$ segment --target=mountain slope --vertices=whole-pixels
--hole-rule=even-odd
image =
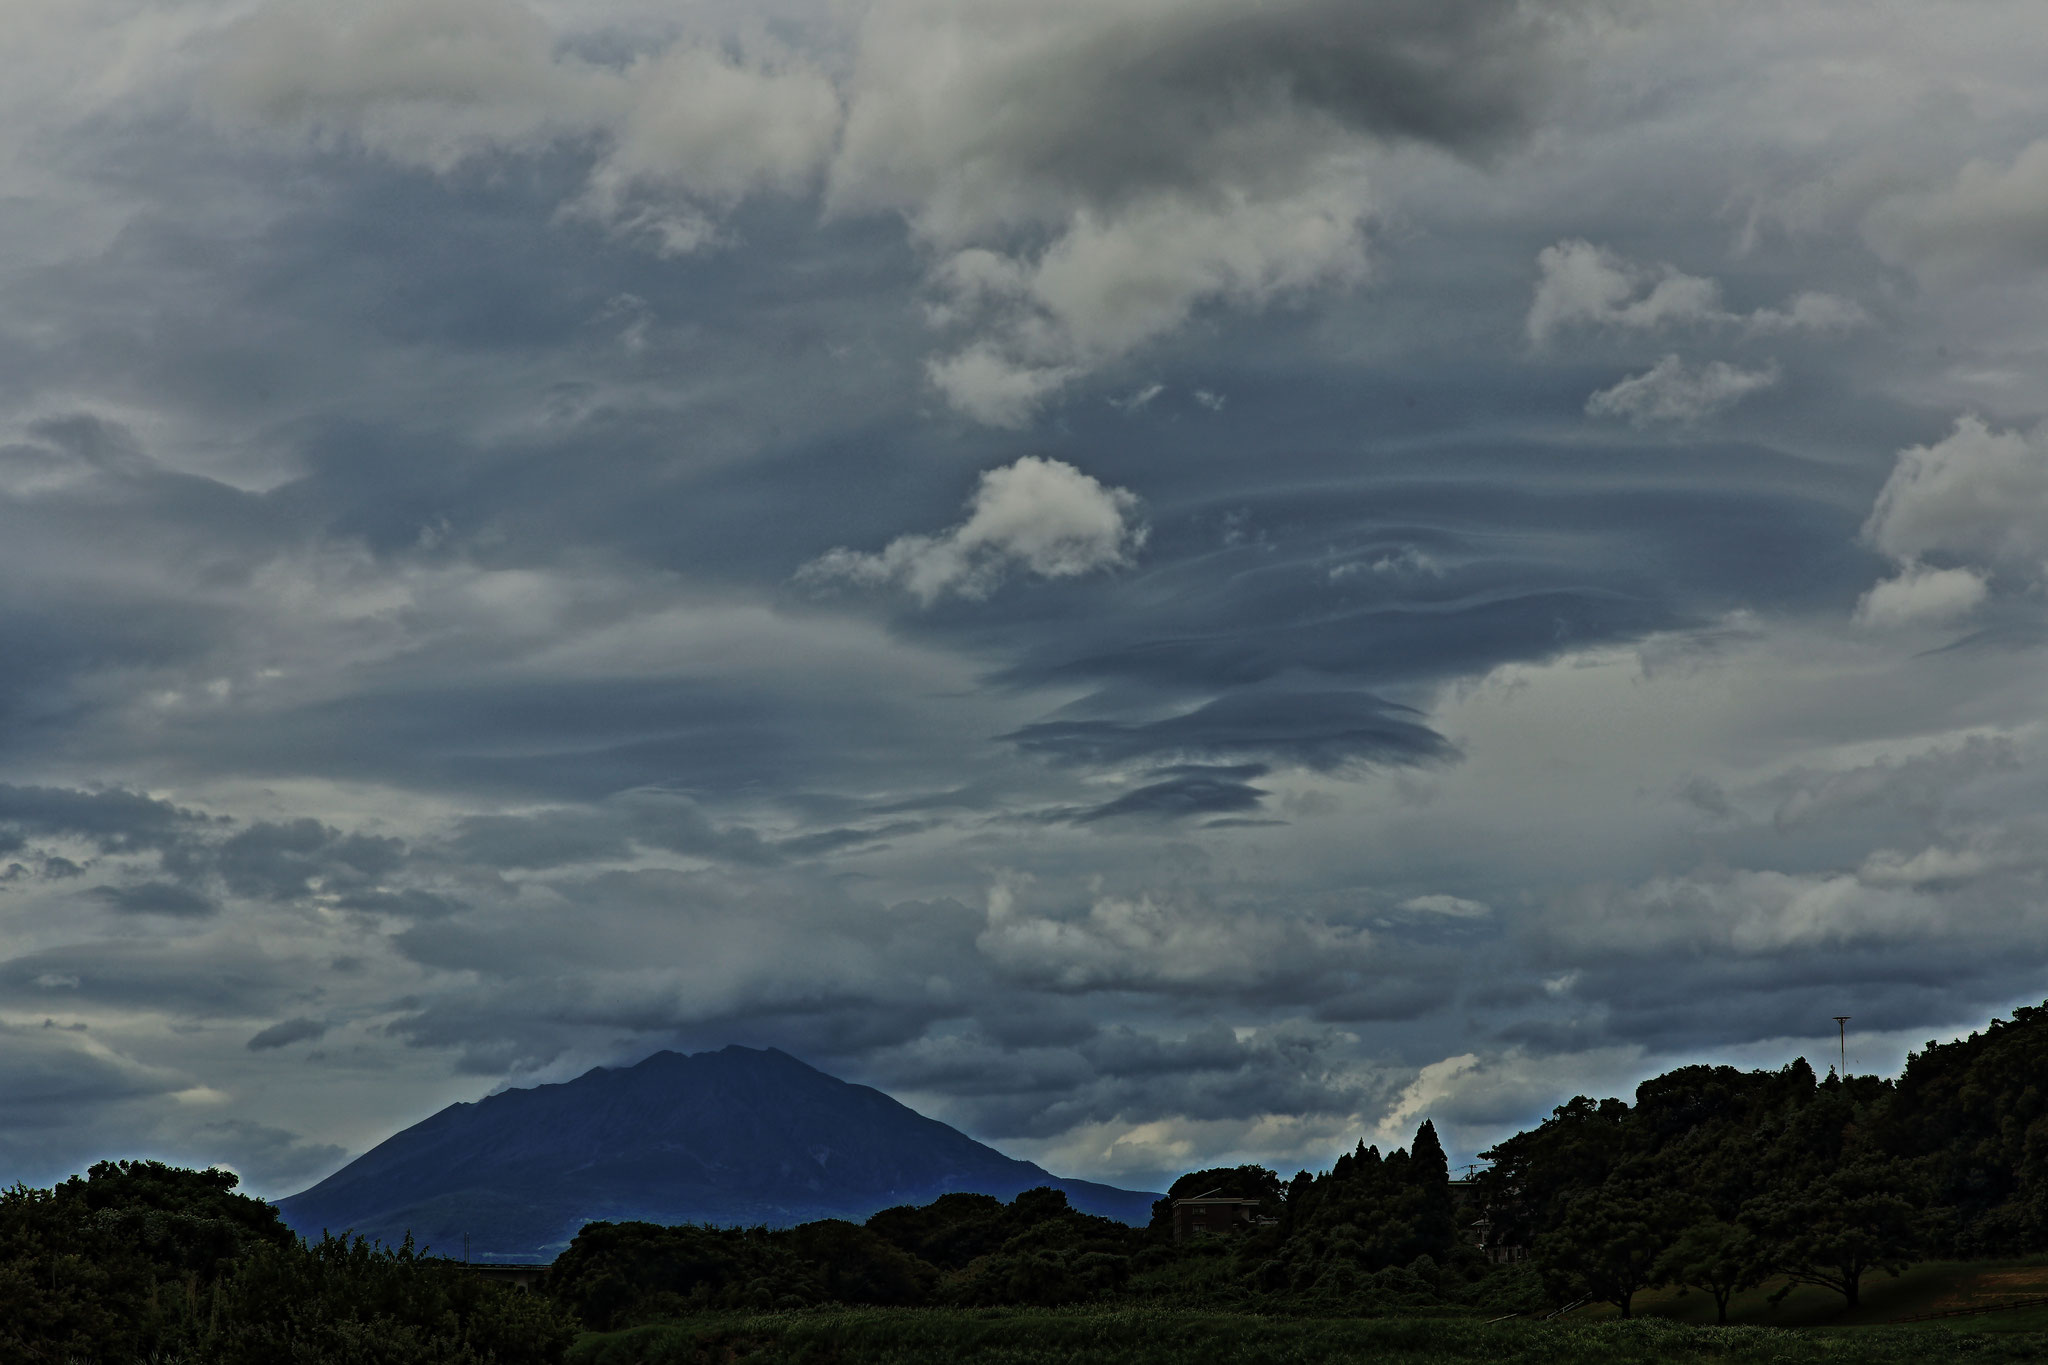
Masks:
[[[1003,1155],[869,1087],[842,1082],[781,1052],[734,1047],[700,1054],[658,1053],[627,1069],[596,1068],[571,1082],[503,1092],[474,1103],[456,1104],[395,1135],[320,1183],[278,1203],[286,1223],[305,1236],[346,1229],[394,1244],[407,1233],[442,1254],[461,1254],[466,1233],[474,1259],[547,1260],[561,1250],[583,1222],[598,1219],[782,1226],[827,1217],[859,1219],[892,1204],[920,1204],[957,1189],[1004,1197],[1041,1184],[1063,1189],[1077,1209],[1143,1223],[1156,1195],[1052,1177],[1039,1166]]]

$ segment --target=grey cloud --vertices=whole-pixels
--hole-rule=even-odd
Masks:
[[[947,902],[865,906],[804,870],[733,872],[716,868],[700,872],[615,872],[555,881],[546,895],[411,927],[394,938],[396,949],[421,966],[451,970],[472,984],[435,989],[387,1027],[391,1035],[423,1048],[452,1048],[479,1070],[542,1066],[578,1043],[616,1049],[622,1036],[708,1044],[724,1038],[841,1055],[912,1038],[934,1021],[963,1014],[985,978],[971,943],[982,916]]]
[[[1677,1055],[1736,1044],[1787,1037],[1811,1037],[1826,1031],[1835,1012],[1855,1015],[1857,1028],[1877,1031],[1913,1027],[1921,1021],[1973,1019],[2007,1002],[2039,995],[2026,967],[1991,959],[1972,949],[1930,940],[1906,956],[1866,946],[1792,951],[1774,960],[1700,959],[1684,968],[1684,990],[1673,990],[1671,974],[1645,974],[1639,963],[1590,966],[1575,991],[1598,1005],[1580,1018],[1523,1029],[1530,1042],[1567,1052],[1589,1045],[1634,1044]]]
[[[1374,934],[1350,917],[1257,904],[1240,905],[1209,898],[1199,886],[1123,893],[1097,892],[1084,909],[1054,900],[1040,904],[1005,887],[991,895],[986,925],[975,945],[997,976],[1012,986],[1081,996],[1104,991],[1142,991],[1167,999],[1233,999],[1248,1003],[1307,1002],[1352,989],[1390,967]]]
[[[210,898],[185,886],[172,882],[153,881],[127,886],[102,886],[94,889],[94,894],[109,907],[125,914],[156,914],[180,917],[204,917],[217,913],[218,907]]]
[[[215,821],[210,817],[167,801],[120,789],[84,790],[65,788],[0,785],[0,827],[19,835],[72,835],[90,840],[106,853],[165,849],[205,832]]]
[[[1118,3],[1069,10],[904,0],[867,14],[843,139],[831,168],[828,204],[838,212],[895,209],[940,253],[932,273],[932,320],[951,335],[926,367],[930,384],[956,409],[981,423],[1018,428],[1074,381],[1182,328],[1198,310],[1219,305],[1249,311],[1356,284],[1366,275],[1366,227],[1373,208],[1358,168],[1366,153],[1390,143],[1421,143],[1480,158],[1525,134],[1559,55],[1562,12],[1488,0],[1436,5],[1394,0],[1362,5],[1303,0],[1248,9],[1203,4],[1161,14]]]
[[[0,997],[18,1007],[39,1009],[62,999],[68,1008],[87,1002],[118,1009],[181,1014],[200,1019],[234,1018],[273,1013],[278,1003],[300,989],[306,978],[302,963],[226,937],[208,937],[153,940],[134,938],[75,944],[24,954],[0,961]]]
[[[1113,763],[1166,755],[1215,758],[1256,757],[1328,772],[1368,764],[1410,765],[1443,762],[1455,757],[1455,747],[1416,718],[1421,713],[1365,693],[1266,691],[1230,693],[1182,714],[1147,722],[1086,720],[1038,722],[1005,736],[1022,750],[1070,763]],[[1250,809],[1242,795],[1255,791],[1238,782],[1235,797],[1214,786],[1218,800],[1237,803],[1211,806],[1212,811]],[[1169,782],[1158,789],[1159,804],[1171,804],[1175,788]],[[1190,792],[1199,775],[1187,774],[1179,787]]]
[[[338,1145],[308,1138],[284,1128],[237,1118],[201,1125],[176,1143],[194,1155],[188,1158],[193,1165],[224,1165],[238,1172],[244,1191],[261,1198],[276,1198],[306,1187],[338,1168],[350,1153]]]
[[[1257,764],[1216,767],[1184,765],[1162,771],[1163,780],[1149,783],[1073,817],[1084,824],[1119,817],[1144,817],[1173,819],[1256,810],[1267,793],[1264,789],[1252,786],[1244,779],[1260,777],[1268,770]]]
[[[325,1036],[332,1027],[328,1023],[301,1015],[264,1028],[249,1038],[245,1047],[252,1052],[279,1049],[299,1042],[317,1040]]]
[[[346,833],[308,817],[288,822],[261,822],[251,825],[222,842],[216,854],[217,869],[229,888],[239,894],[284,901],[309,894],[316,879],[326,890],[365,886],[396,868],[403,859],[405,844],[395,838]]]
[[[434,919],[457,913],[466,908],[464,902],[452,897],[415,888],[408,888],[400,891],[377,890],[353,892],[337,897],[336,904],[341,908],[369,914],[382,914],[411,919]]]
[[[652,791],[626,792],[592,809],[559,809],[530,815],[469,817],[462,822],[451,845],[458,855],[503,868],[543,868],[623,858],[637,847],[761,866],[777,861],[777,851],[750,828],[715,825],[695,802],[682,795]]]
[[[2048,172],[2048,139],[2031,142],[2006,164],[1977,156],[1967,161],[1944,188],[1896,193],[1877,202],[1863,224],[1864,235],[1892,260],[1906,262],[1929,274],[1988,273],[2010,266],[2039,268],[2048,264],[2048,189],[2043,188]]]
[[[777,852],[795,858],[818,857],[842,851],[875,846],[885,841],[918,833],[931,828],[933,822],[917,821],[893,821],[870,827],[847,827],[821,830],[808,834],[778,840],[774,846]]]
[[[1852,543],[1872,488],[1869,472],[1823,474],[1761,449],[1720,449],[1710,470],[1610,449],[1590,452],[1435,449],[1426,462],[1388,456],[1364,480],[1355,467],[1305,454],[1296,472],[1303,486],[1258,490],[1228,464],[1237,442],[1260,439],[1249,427],[1186,459],[1202,470],[1200,503],[1157,506],[1145,566],[1078,610],[1010,629],[982,622],[978,636],[1005,639],[1015,652],[999,677],[1014,684],[1090,682],[1153,687],[1176,699],[1197,690],[1285,683],[1305,692],[1304,675],[1387,692],[1501,663],[1699,625],[1722,604],[1785,592],[1844,611],[1868,585],[1874,559]],[[1421,574],[1332,571],[1420,555],[1437,569]],[[1326,403],[1334,396],[1314,386],[1266,400]],[[1755,556],[1730,556],[1725,549],[1737,526],[1756,548]],[[964,627],[939,616],[911,627],[932,633]]]
[[[1446,963],[1432,978],[1411,980],[1387,979],[1366,988],[1331,996],[1317,1003],[1312,1014],[1319,1021],[1365,1023],[1416,1019],[1444,1008],[1450,1003],[1458,973]]]
[[[2025,768],[2020,748],[2010,736],[1979,734],[1911,756],[1828,770],[1796,766],[1768,784],[1764,793],[1773,800],[1772,823],[1781,833],[1839,822],[1853,821],[1859,831],[1905,829],[1928,834],[1943,811],[1952,805],[1972,784],[1985,779],[2019,774]],[[1880,814],[1904,825],[1872,825],[1872,817]]]
[[[150,1109],[190,1083],[170,1070],[143,1065],[106,1046],[89,1046],[71,1029],[0,1024],[0,1089],[9,1099],[0,1113],[0,1163],[10,1179],[47,1183],[84,1168],[94,1158],[132,1153],[154,1126]]]
[[[7,1039],[6,1057],[7,1129],[67,1123],[77,1113],[119,1101],[160,1093],[177,1085],[174,1079],[115,1056],[99,1053],[60,1035],[65,1031],[0,1024],[0,1035]]]
[[[941,1091],[953,1097],[946,1107],[949,1119],[992,1137],[1047,1138],[1084,1123],[1118,1122],[1133,1125],[1164,1119],[1249,1122],[1264,1114],[1341,1118],[1378,1107],[1389,1098],[1390,1077],[1344,1066],[1342,1042],[1316,1026],[1286,1025],[1241,1040],[1230,1030],[1212,1025],[1188,1030],[1118,1026],[1072,1048],[1001,1049],[971,1035],[934,1040],[883,1054],[880,1079],[895,1086]],[[1008,1076],[1009,1084],[998,1087],[980,1083],[991,1072]]]
[[[918,94],[960,117],[927,131],[942,142],[976,135],[993,167],[1021,171],[1105,205],[1161,186],[1204,185],[1231,154],[1228,137],[1238,123],[1296,110],[1371,135],[1418,140],[1478,154],[1525,132],[1559,52],[1550,39],[1569,5],[1541,14],[1507,0],[1462,0],[1447,5],[1391,0],[1361,5],[1297,0],[1246,12],[1213,5],[1190,7],[1135,34],[1143,20],[1131,7],[1110,3],[1079,14],[901,3],[882,8],[870,20],[867,68],[849,119],[846,147],[833,171],[837,200],[864,204],[907,189],[913,176],[973,175],[974,166],[908,165],[882,139],[904,131],[913,115],[899,105]],[[958,39],[971,58],[965,69],[898,81],[902,66],[918,62],[927,42]],[[996,101],[976,112],[966,96],[1033,80],[1051,81],[1057,97]],[[1019,114],[996,122],[985,110],[992,106]]]
[[[328,1131],[666,1046],[777,1044],[1088,1168],[1156,1124],[1163,1165],[1266,1142],[1236,1116],[1266,1110],[1336,1151],[1433,1063],[1447,1113],[1533,1117],[1632,1047],[1713,1050],[1801,1029],[1823,996],[1874,1020],[1943,1027],[2018,997],[2041,971],[2038,603],[2037,275],[1994,268],[2035,259],[2038,16],[2002,0],[1869,32],[1653,5],[1610,43],[1611,7],[1318,0],[1070,5],[882,0],[854,18],[774,29],[784,47],[666,42],[584,8],[554,31],[507,8],[465,28],[438,2],[240,30],[239,108],[328,135],[255,139],[181,116],[211,35],[164,61],[160,33],[61,16],[0,68],[0,628],[1,862],[0,1002],[13,1017],[91,1018],[94,1044],[174,1059],[192,1075],[76,1060],[92,1088],[7,1130],[3,1179],[87,1154],[168,1151],[310,1173]],[[982,471],[1055,460],[1144,499],[1146,545],[1101,539],[1095,573],[1019,574],[988,595],[799,592],[800,566],[958,524]],[[1652,325],[1689,326],[1682,378],[1715,361],[1785,379],[1697,428],[1588,421],[1584,399],[1664,354]],[[1623,292],[1530,350],[1530,264],[1547,244],[1613,242]],[[393,101],[387,50],[345,36],[356,23],[448,39],[421,102]],[[252,1032],[290,1019],[353,1020],[344,1044],[248,1050]],[[210,917],[80,912],[113,894],[218,901]],[[761,117],[723,148],[701,142],[721,81]],[[2002,123],[1953,99],[1958,82],[2001,92]],[[945,412],[1029,423],[1073,396],[1024,441]],[[200,1134],[219,1092],[253,1127]],[[1859,329],[1824,298],[1869,300],[1886,325]],[[1876,62],[1893,78],[1878,95],[1842,76]]]

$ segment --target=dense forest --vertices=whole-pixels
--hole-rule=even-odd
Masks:
[[[852,1222],[830,1220],[781,1229],[589,1223],[534,1293],[484,1282],[458,1263],[339,1237],[304,1244],[281,1225],[272,1206],[237,1193],[232,1173],[107,1162],[48,1191],[17,1186],[0,1195],[0,1359],[251,1363],[287,1360],[522,1364],[559,1361],[577,1335],[718,1312],[787,1310],[833,1305],[990,1307],[1108,1302],[1301,1316],[1534,1312],[1583,1300],[1611,1302],[1626,1316],[1645,1288],[1674,1285],[1707,1296],[1724,1316],[1731,1296],[1761,1286],[1822,1285],[1853,1307],[1868,1280],[1918,1261],[2048,1251],[2048,1007],[2023,1009],[1969,1038],[1912,1054],[1901,1078],[1817,1076],[1804,1060],[1765,1072],[1692,1065],[1642,1083],[1631,1102],[1574,1098],[1537,1127],[1500,1142],[1475,1180],[1454,1183],[1434,1127],[1425,1120],[1408,1147],[1385,1154],[1362,1144],[1322,1173],[1282,1178],[1256,1165],[1203,1170],[1179,1178],[1143,1229],[1077,1212],[1057,1189],[1030,1190],[1009,1201],[964,1192]],[[1240,1234],[1173,1240],[1171,1199],[1210,1193],[1260,1201],[1260,1218]]]

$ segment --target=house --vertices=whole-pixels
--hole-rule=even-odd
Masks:
[[[1263,1201],[1246,1198],[1223,1197],[1213,1191],[1201,1196],[1174,1199],[1171,1206],[1173,1238],[1177,1242],[1187,1241],[1199,1235],[1241,1233],[1256,1225],[1273,1221],[1257,1216]]]
[[[1505,1242],[1489,1212],[1480,1201],[1478,1186],[1468,1173],[1466,1179],[1449,1181],[1461,1238],[1482,1251],[1491,1263],[1498,1265],[1518,1264],[1527,1257],[1527,1247]]]
[[[1498,1265],[1518,1264],[1528,1255],[1526,1246],[1502,1241],[1491,1218],[1482,1217],[1466,1225],[1464,1229],[1465,1239],[1483,1252],[1491,1263]]]

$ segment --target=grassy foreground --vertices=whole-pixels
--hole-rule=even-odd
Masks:
[[[1928,1261],[1911,1266],[1898,1278],[1874,1273],[1866,1278],[1860,1308],[1845,1312],[1840,1294],[1809,1286],[1796,1288],[1780,1302],[1771,1301],[1782,1282],[1774,1281],[1735,1297],[1729,1308],[1731,1324],[1801,1328],[1882,1326],[1910,1317],[1966,1309],[1982,1309],[2048,1295],[2048,1257],[2036,1256],[2022,1259],[1961,1262]],[[1633,1304],[1636,1314],[1711,1325],[1713,1308],[1706,1296],[1661,1289],[1639,1293]],[[1947,1320],[1940,1325],[1964,1332],[2048,1332],[2048,1305]],[[1577,1316],[1600,1319],[1617,1316],[1610,1306],[1585,1309]]]
[[[1632,1365],[1651,1362],[1713,1362],[1717,1365],[1927,1365],[1930,1361],[2015,1362],[2048,1359],[2048,1334],[1985,1332],[1933,1326],[1793,1330],[1753,1327],[1712,1328],[1658,1320],[1490,1324],[1473,1318],[1287,1318],[1168,1309],[867,1309],[719,1316],[582,1337],[566,1357],[570,1365],[1100,1365],[1318,1365],[1328,1362],[1371,1362],[1375,1365]]]

